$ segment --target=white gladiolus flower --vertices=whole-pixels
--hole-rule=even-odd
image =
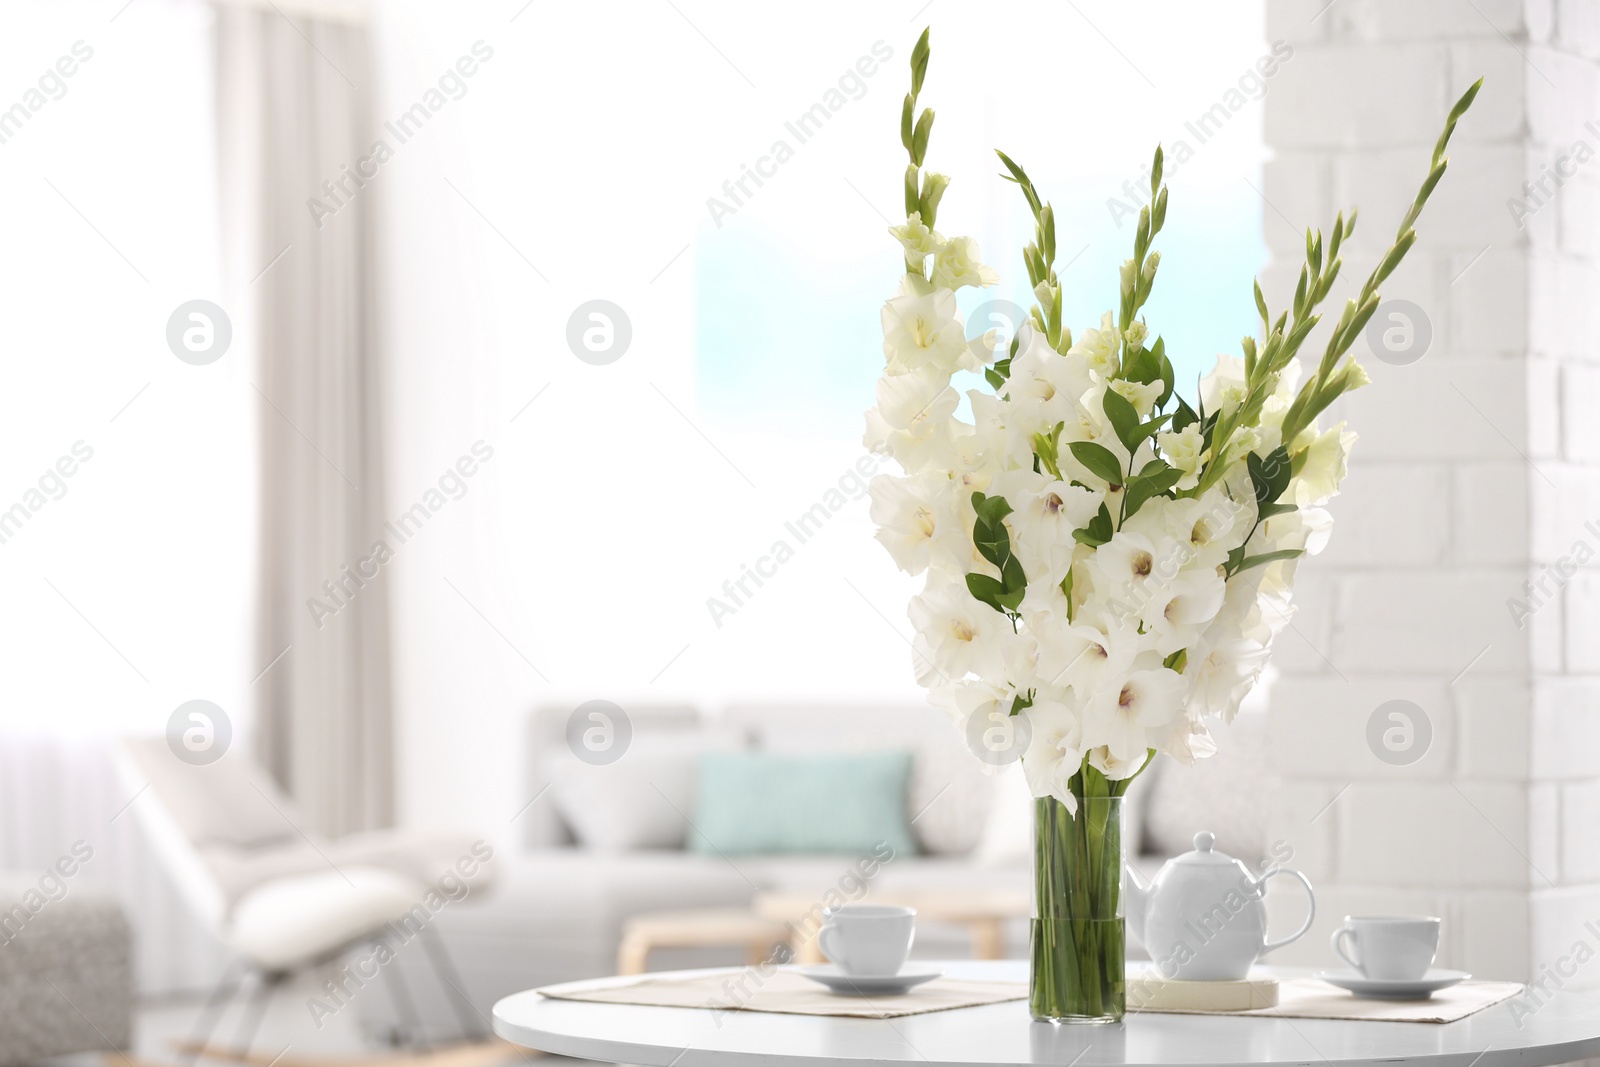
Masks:
[[[878,526],[876,537],[889,551],[901,569],[912,576],[921,573],[928,568],[931,547],[936,537],[946,532],[944,528],[953,525],[955,519],[944,491],[949,479],[939,471],[906,477],[878,474],[869,484],[871,518]]]
[[[958,369],[977,370],[981,365],[971,353],[957,309],[954,293],[947,289],[934,288],[915,276],[907,274],[902,293],[886,303],[881,314],[884,333],[884,349],[891,375],[925,370],[948,375]]]
[[[1213,370],[1200,381],[1200,396],[1207,414],[1214,412],[1230,413],[1242,403],[1247,394],[1247,387],[1243,359],[1225,354],[1219,354]]]
[[[1087,753],[1088,763],[1110,780],[1119,780],[1129,778],[1138,772],[1145,765],[1147,753],[1142,752],[1136,757],[1125,759],[1117,759],[1109,750],[1108,746],[1102,745],[1091,749]]]
[[[1140,350],[1148,336],[1148,328],[1142,320],[1135,320],[1123,334],[1130,349],[1134,351]]]
[[[1136,636],[1131,627],[1112,627],[1109,632],[1083,621],[1037,634],[1039,678],[1044,685],[1070,688],[1085,697],[1129,669],[1136,652]]]
[[[1018,713],[1027,717],[1031,734],[1023,759],[1023,770],[1031,792],[1037,797],[1049,796],[1057,799],[1071,811],[1076,813],[1076,802],[1071,791],[1070,780],[1078,771],[1084,757],[1082,742],[1083,726],[1080,715],[1067,703],[1058,700],[1036,699],[1033,705]]]
[[[1100,507],[1101,495],[1081,486],[1073,486],[1043,473],[1020,469],[997,476],[994,487],[1014,509],[1006,522],[1015,535],[1013,551],[1022,562],[1032,585],[1036,581],[1057,584],[1064,576],[1076,546],[1072,532],[1086,526]]]
[[[964,734],[970,719],[975,715],[985,720],[997,714],[1008,715],[1016,694],[1010,688],[979,679],[967,679],[952,683],[936,685],[929,692],[930,703],[944,711]]]
[[[1085,710],[1086,733],[1097,739],[1102,739],[1111,757],[1117,760],[1143,760],[1154,730],[1159,740],[1161,730],[1183,711],[1185,688],[1183,679],[1177,672],[1165,667],[1132,671],[1097,691],[1090,699]]]
[[[1193,766],[1197,759],[1208,757],[1216,752],[1216,744],[1203,721],[1187,716],[1176,717],[1158,747],[1160,751],[1170,756],[1186,766]]]
[[[1094,558],[1088,565],[1096,590],[1102,597],[1123,602],[1142,603],[1144,588],[1156,571],[1158,555],[1169,564],[1178,554],[1169,543],[1162,545],[1167,551],[1161,552],[1150,537],[1124,529],[1116,533],[1109,542],[1099,547]]]
[[[998,283],[1000,277],[994,269],[983,264],[980,259],[977,241],[970,237],[956,237],[946,241],[935,253],[933,279],[935,285],[953,290],[963,286],[988,287]]]
[[[1198,423],[1193,423],[1180,432],[1160,432],[1155,437],[1166,462],[1184,473],[1176,487],[1180,490],[1190,489],[1198,484],[1200,471],[1209,456],[1209,449],[1205,447],[1203,433]]]
[[[1222,607],[1226,592],[1226,582],[1217,570],[1192,569],[1181,573],[1168,580],[1151,583],[1147,588],[1149,597],[1140,615],[1153,649],[1165,657],[1191,645],[1214,619]]]
[[[877,387],[878,405],[867,413],[864,443],[870,450],[888,450],[910,474],[918,472],[936,459],[942,459],[941,448],[946,452],[951,420],[960,398],[948,384],[948,375],[926,371],[886,376],[879,380]]]
[[[992,679],[1003,676],[1005,651],[1002,633],[1010,634],[1010,627],[1002,616],[970,595],[963,580],[948,576],[937,584],[932,583],[922,594],[912,599],[908,612],[917,634],[913,642],[914,660],[918,681],[925,686],[935,679],[955,683],[970,674]]]
[[[1342,422],[1325,432],[1315,435],[1308,446],[1305,463],[1300,473],[1291,484],[1294,502],[1300,506],[1321,505],[1337,493],[1347,471],[1348,457],[1357,435],[1345,430]]]
[[[910,213],[905,224],[890,227],[889,231],[903,246],[908,267],[921,271],[926,255],[936,255],[945,243],[944,238],[923,223],[920,211]]]
[[[1189,659],[1184,671],[1190,686],[1188,701],[1190,714],[1195,716],[1220,715],[1225,722],[1231,721],[1244,698],[1255,684],[1268,661],[1269,645],[1235,633],[1231,633],[1218,640],[1208,644]]]
[[[1001,392],[1008,404],[1024,409],[1026,421],[1039,426],[1038,432],[1048,433],[1058,421],[1074,427],[1074,433],[1064,436],[1068,441],[1082,436],[1077,430],[1085,413],[1082,409],[1081,399],[1094,385],[1082,361],[1063,357],[1050,347],[1043,334],[1027,322],[1017,332],[1018,350],[1011,362],[1010,376]]]
[[[1141,419],[1148,417],[1153,409],[1156,401],[1164,390],[1164,383],[1159,380],[1148,383],[1142,383],[1119,379],[1109,382],[1109,387],[1130,402]]]
[[[1118,367],[1120,360],[1121,336],[1110,311],[1103,313],[1100,329],[1086,329],[1069,350],[1068,356],[1083,359],[1089,368],[1103,378],[1109,377]]]

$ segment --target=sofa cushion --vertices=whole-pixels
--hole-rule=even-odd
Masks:
[[[983,764],[974,758],[947,714],[925,703],[852,704],[820,702],[804,704],[736,704],[729,707],[722,721],[727,727],[749,735],[756,749],[780,754],[903,749],[914,753],[907,800],[912,829],[922,851],[933,854],[969,854],[980,841],[994,791],[993,783]]]
[[[723,732],[707,731],[680,735],[646,736],[633,744],[621,759],[608,765],[590,765],[564,749],[546,758],[544,775],[550,784],[550,799],[580,846],[604,852],[684,847],[695,801],[698,758],[707,751],[732,751],[740,747],[738,739]]]
[[[535,801],[552,787],[548,774],[553,759],[569,753],[567,731],[576,705],[547,705],[536,710],[528,720],[526,775],[524,805],[515,820],[523,844],[530,849],[548,849],[572,843],[575,838],[557,806],[544,800]],[[706,724],[696,708],[678,705],[630,705],[624,709],[631,729],[629,754],[636,755],[648,750],[656,743],[670,744],[680,739],[693,739],[705,733]],[[627,754],[613,767],[627,763]]]
[[[868,852],[883,843],[904,855],[916,850],[905,807],[911,756],[909,751],[868,753],[838,753],[827,755],[779,755],[767,753],[709,753],[701,757],[690,845],[691,850],[726,854]]]

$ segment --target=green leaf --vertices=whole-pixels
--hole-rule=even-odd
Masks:
[[[1133,516],[1147,499],[1171,490],[1183,476],[1183,471],[1161,464],[1164,469],[1147,474],[1143,474],[1130,480],[1126,490],[1124,520]]]
[[[997,361],[989,367],[985,368],[985,377],[992,388],[998,391],[1004,384],[1008,380],[1012,364],[1012,359],[1008,357]]]
[[[1138,439],[1140,442],[1145,438],[1153,436],[1171,419],[1170,413],[1156,416],[1149,421],[1141,424],[1139,428]]]
[[[970,593],[977,600],[992,607],[997,611],[1005,610],[1000,606],[1000,598],[1005,595],[1004,587],[1000,581],[990,576],[977,573],[968,573],[966,577],[966,583]]]
[[[1199,421],[1199,415],[1187,403],[1181,396],[1177,398],[1178,406],[1171,421],[1172,432],[1181,432],[1190,425]]]
[[[1103,396],[1102,407],[1119,440],[1132,452],[1141,438],[1138,434],[1139,422],[1137,412],[1128,400],[1112,388],[1107,388]]]
[[[974,506],[980,519],[988,524],[997,525],[1014,510],[1002,496],[990,496],[985,498],[983,494],[974,492]]]
[[[1187,649],[1181,649],[1164,659],[1163,666],[1180,673],[1184,670],[1187,662]]]
[[[998,568],[1003,568],[1011,556],[1008,532],[1002,520],[1013,510],[1003,497],[998,496],[986,497],[982,492],[974,492],[972,499],[977,515],[973,531],[974,543],[980,555]]]
[[[1258,506],[1275,502],[1287,488],[1291,474],[1291,467],[1286,447],[1280,445],[1264,458],[1253,452],[1247,456],[1247,464]]]
[[[1103,501],[1098,512],[1085,528],[1074,531],[1074,540],[1095,548],[1109,541],[1113,535],[1112,520],[1107,505]]]
[[[1254,567],[1277,561],[1295,558],[1303,554],[1304,549],[1283,549],[1244,558],[1234,573]]]
[[[1297,505],[1281,502],[1258,505],[1258,519],[1263,520],[1280,515],[1296,512]]]
[[[1170,360],[1166,355],[1164,349],[1164,340],[1158,337],[1153,347],[1158,357],[1160,365],[1159,375],[1164,387],[1163,391],[1156,401],[1156,408],[1163,408],[1175,392],[1175,370]]]
[[[1103,446],[1089,441],[1076,441],[1070,443],[1069,448],[1076,460],[1094,474],[1114,486],[1119,486],[1123,483],[1125,476],[1115,455]]]
[[[1153,346],[1141,349],[1130,363],[1125,376],[1129,380],[1147,384],[1158,379],[1161,371],[1161,356]]]

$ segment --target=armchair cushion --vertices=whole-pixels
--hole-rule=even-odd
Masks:
[[[246,893],[234,907],[224,938],[230,947],[269,972],[287,971],[316,960],[420,909],[423,924],[432,918],[423,901],[427,891],[422,884],[391,871],[373,867],[349,866],[334,870],[325,863],[320,871],[274,879]]]

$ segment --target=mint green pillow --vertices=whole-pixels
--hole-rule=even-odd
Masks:
[[[907,790],[912,753],[898,751],[815,755],[779,755],[755,752],[705,753],[699,758],[695,819],[688,836],[691,851],[732,855],[768,853],[865,853],[886,842],[897,855],[914,854],[916,846],[907,815]]]

